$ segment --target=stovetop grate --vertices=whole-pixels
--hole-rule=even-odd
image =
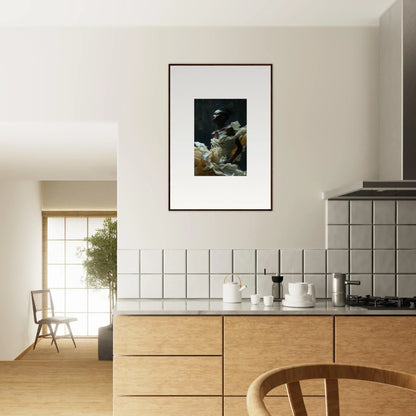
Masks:
[[[347,298],[347,303],[351,306],[358,306],[363,307],[369,309],[400,309],[404,310],[409,309],[416,309],[416,296],[408,298],[406,297],[377,297],[369,295],[366,296],[350,295]]]

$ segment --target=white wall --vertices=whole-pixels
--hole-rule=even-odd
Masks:
[[[40,187],[38,182],[0,182],[0,193],[1,197],[0,210],[0,262],[1,266],[0,283],[0,326],[1,330],[0,343],[0,360],[12,360],[33,342],[37,328],[33,320],[30,290],[42,289],[42,227]]]
[[[117,121],[119,126],[118,183],[119,246],[123,249],[152,248],[228,248],[297,247],[324,248],[324,203],[321,199],[321,192],[362,178],[373,179],[377,177],[378,93],[378,29],[361,27],[347,28],[207,28],[78,29],[0,29],[0,43],[2,62],[0,69],[0,113],[4,121],[48,120],[53,121]],[[168,212],[168,63],[227,63],[270,63],[274,64],[273,117],[274,145],[273,212]]]
[[[51,211],[54,210],[64,210],[68,211],[75,210],[96,210],[117,211],[117,181],[46,181],[41,182],[42,198],[42,209]]]

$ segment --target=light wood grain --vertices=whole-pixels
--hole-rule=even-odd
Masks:
[[[222,355],[222,318],[218,316],[203,317],[191,316],[114,316],[114,355]]]
[[[298,383],[300,380],[311,379],[347,379],[360,380],[396,386],[403,388],[410,389],[412,394],[416,394],[416,375],[371,367],[346,365],[340,364],[307,364],[309,365],[291,366],[277,369],[266,372],[259,376],[250,386],[247,395],[247,405],[249,416],[271,416],[267,408],[263,399],[267,393],[277,386],[285,384],[288,388],[292,410],[294,416],[307,416],[301,399],[301,395]],[[332,387],[328,391],[332,405],[338,393],[337,389]],[[409,414],[411,407],[396,408],[396,411],[401,410],[398,414]],[[334,408],[332,415],[338,414],[338,406],[331,406]],[[373,398],[367,395],[367,402],[370,404]],[[361,409],[359,408],[355,410],[362,414]],[[332,414],[327,413],[328,416]]]
[[[394,416],[392,415],[403,416],[414,415],[416,412],[416,393],[414,392],[387,385],[349,380],[340,380],[340,386],[339,390],[340,398],[340,415],[348,415],[371,416]]]
[[[134,356],[130,357],[118,356],[114,358],[114,395],[212,395],[222,395],[222,357],[138,357]]]
[[[20,360],[16,361],[0,362],[0,415],[11,416],[43,416],[47,414],[58,416],[88,415],[95,416],[112,416],[112,371],[111,362],[67,361],[30,361]]]
[[[225,397],[224,406],[224,416],[248,416],[246,401],[246,397]],[[289,402],[287,397],[265,397],[265,404],[272,415],[281,416],[292,416],[292,413]],[[304,397],[305,405],[309,416],[321,416],[325,415],[325,405],[324,397]]]
[[[416,374],[416,317],[386,317],[376,316],[374,317],[336,317],[336,358],[337,362],[379,366],[388,369],[408,372]],[[340,384],[340,401],[341,415],[359,411],[359,415],[380,415],[384,416],[396,414],[408,414],[409,409],[416,409],[416,398],[414,393],[389,386],[381,386],[370,383],[361,383],[356,381],[342,380]]]
[[[341,317],[336,317],[336,335],[335,339],[336,347],[336,362],[363,365],[370,365],[379,366],[388,369],[400,371],[404,371],[416,374],[416,362],[415,358],[416,350],[416,317],[384,317],[380,316],[362,317],[351,317],[343,316]]]
[[[333,356],[333,317],[294,316],[274,317],[270,316],[258,317],[224,317],[224,329],[225,395],[245,395],[251,382],[258,376],[264,372],[274,368],[310,362],[332,362]],[[313,395],[324,395],[323,382],[310,381],[301,384],[304,394]],[[274,395],[285,395],[286,391],[283,387],[272,391]]]
[[[222,397],[115,397],[115,411],[114,416],[182,416],[186,415],[199,416],[222,416]]]

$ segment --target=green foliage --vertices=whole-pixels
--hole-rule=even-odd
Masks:
[[[97,230],[95,234],[85,239],[89,243],[88,248],[81,251],[86,254],[86,259],[83,264],[86,269],[86,274],[85,283],[92,288],[109,288],[110,292],[110,310],[114,305],[117,289],[117,221],[110,218],[106,218],[103,224],[103,228]]]

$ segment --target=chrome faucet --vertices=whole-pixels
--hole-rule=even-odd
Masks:
[[[361,283],[360,281],[346,280],[346,274],[342,273],[332,273],[332,305],[336,307],[344,307],[346,303],[346,285],[360,285]]]

